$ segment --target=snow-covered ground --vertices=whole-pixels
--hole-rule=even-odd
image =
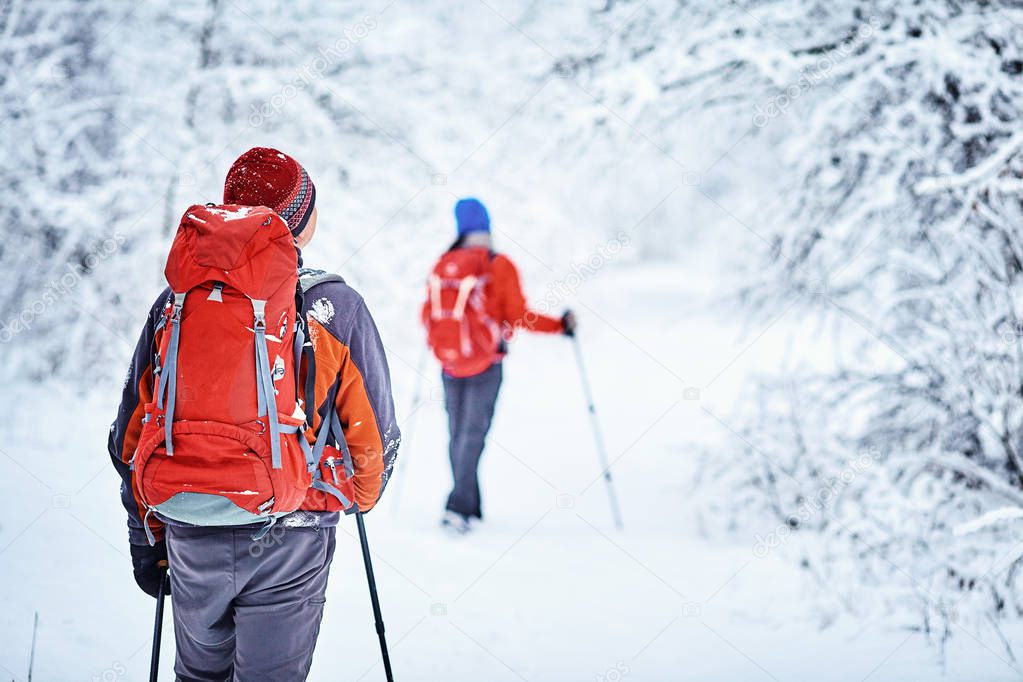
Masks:
[[[777,325],[753,343],[729,309],[707,305],[706,276],[679,277],[678,264],[661,267],[610,263],[580,287],[576,304],[582,319],[581,343],[588,362],[624,514],[625,531],[613,530],[570,346],[562,338],[534,337],[517,339],[483,466],[486,523],[470,537],[450,537],[437,524],[448,484],[443,413],[435,367],[427,365],[422,409],[409,416],[419,350],[414,328],[385,328],[401,419],[409,435],[398,476],[378,509],[367,517],[396,677],[402,680],[797,680],[1016,679],[996,642],[954,637],[945,670],[922,634],[903,629],[899,620],[860,622],[845,616],[827,629],[803,575],[781,555],[755,556],[752,537],[708,538],[698,531],[694,472],[699,449],[729,445],[728,406],[758,364],[775,361],[784,348],[785,325]],[[4,445],[0,465],[0,604],[0,671],[10,679],[25,680],[34,611],[40,615],[34,680],[141,680],[147,675],[153,604],[132,582],[116,478],[102,446],[116,400],[118,387],[105,384],[86,394],[26,388],[0,421]],[[354,524],[342,524],[312,680],[383,679]],[[707,274],[715,264],[693,257],[690,274]],[[168,622],[164,669],[170,671],[174,642]]]
[[[87,59],[68,73],[91,99],[64,87],[60,69],[37,85],[20,117],[7,116],[12,179],[41,164],[47,184],[10,203],[61,228],[16,234],[20,249],[3,250],[5,319],[32,301],[38,285],[76,262],[77,247],[116,236],[119,247],[34,321],[33,334],[1,346],[0,376],[13,377],[0,410],[0,679],[26,680],[34,613],[40,614],[33,680],[145,680],[150,644],[153,602],[133,585],[117,481],[104,449],[134,331],[159,287],[173,220],[190,202],[217,200],[224,170],[249,145],[279,145],[309,167],[318,188],[319,230],[307,264],[339,271],[365,295],[387,345],[404,441],[401,465],[380,507],[367,517],[397,680],[1018,680],[994,635],[955,629],[943,663],[911,614],[857,618],[834,606],[847,587],[818,588],[798,566],[797,538],[762,557],[754,536],[770,534],[777,521],[722,535],[706,501],[739,492],[699,475],[702,462],[742,462],[740,401],[753,391],[756,373],[775,375],[797,360],[827,361],[836,347],[792,315],[752,322],[727,294],[750,282],[772,233],[761,229],[804,198],[780,190],[808,136],[797,107],[762,130],[749,129],[754,110],[774,91],[746,90],[749,79],[682,84],[717,60],[717,51],[687,48],[671,38],[678,31],[716,48],[721,36],[768,29],[760,17],[737,8],[725,20],[737,26],[688,22],[688,11],[712,20],[716,6],[700,3],[607,3],[610,13],[592,12],[591,3],[133,3],[130,9],[85,13],[95,24]],[[491,207],[498,246],[518,262],[532,298],[575,307],[626,527],[613,529],[570,343],[560,337],[518,339],[506,366],[506,381],[482,469],[486,520],[472,537],[451,538],[437,524],[450,479],[438,373],[431,360],[420,375],[421,337],[415,319],[422,275],[452,235],[450,208],[457,195],[478,194]],[[382,680],[380,662],[354,524],[342,524],[312,680]],[[90,30],[40,30],[35,38],[57,50]],[[346,42],[341,58],[309,77],[319,49]],[[105,166],[89,151],[117,132],[117,156]],[[579,283],[572,265],[619,247]],[[63,175],[96,177],[97,188],[76,194]],[[40,386],[20,382],[59,367],[61,379]],[[702,113],[693,102],[709,98],[740,103]],[[11,43],[29,65],[44,67],[37,50]],[[170,678],[173,639],[166,627],[164,679]],[[747,59],[776,74],[753,41]],[[85,134],[70,153],[51,140]],[[86,390],[60,383],[68,375],[94,381]],[[416,382],[423,378],[423,406],[411,409]],[[16,79],[4,82],[11,98],[25,94]],[[793,12],[813,35],[811,12]],[[892,189],[869,182],[861,191],[882,194]],[[275,109],[253,122],[253,105]],[[306,79],[294,98],[284,85]]]

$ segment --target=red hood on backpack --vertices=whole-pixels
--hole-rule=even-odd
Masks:
[[[265,300],[273,295],[271,288],[297,271],[298,259],[293,237],[285,222],[269,208],[232,205],[193,205],[183,215],[167,261],[165,276],[173,291],[183,292],[209,281],[219,281],[230,285],[254,299]]]

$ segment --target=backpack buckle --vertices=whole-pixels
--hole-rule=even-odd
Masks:
[[[266,301],[252,299],[251,301],[253,309],[254,321],[254,328],[258,330],[265,330],[266,326],[265,315]]]
[[[181,321],[181,315],[186,295],[185,293],[174,293],[174,303],[171,312],[171,321],[175,323]]]

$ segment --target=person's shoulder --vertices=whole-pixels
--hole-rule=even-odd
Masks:
[[[361,298],[354,288],[349,285],[341,275],[322,270],[303,268],[299,270],[299,279],[303,292],[308,294],[314,292],[320,295],[328,293],[340,296],[357,297]]]
[[[517,269],[513,261],[506,255],[502,253],[491,252],[491,267],[495,272],[504,273],[516,273]]]
[[[350,329],[355,318],[364,305],[364,298],[340,276],[326,271],[304,269],[299,273],[305,300],[305,307],[307,314],[342,340]]]
[[[165,286],[158,296],[155,299],[152,306],[153,309],[162,309],[172,298],[172,291],[170,286]]]
[[[171,288],[167,285],[155,299],[152,304],[149,311],[149,320],[151,324],[156,324],[163,315],[167,306],[172,300],[172,295]]]

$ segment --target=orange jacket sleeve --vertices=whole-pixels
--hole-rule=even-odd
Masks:
[[[528,308],[517,269],[510,259],[498,253],[491,263],[492,287],[496,316],[499,321],[515,330],[524,329],[528,331],[546,333],[561,333],[564,329],[561,319]]]

